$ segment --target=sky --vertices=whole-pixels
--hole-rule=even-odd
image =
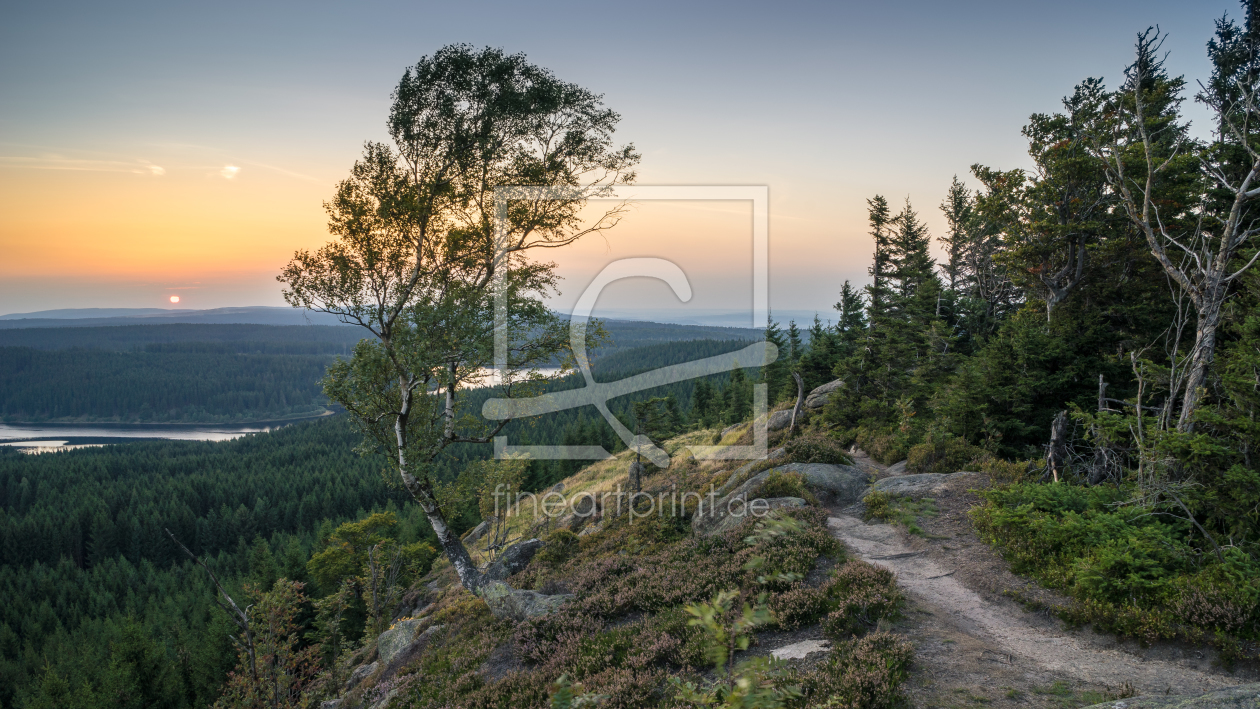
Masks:
[[[1210,74],[1204,48],[1218,17],[1240,14],[1236,2],[1110,1],[1106,2],[901,2],[632,3],[318,3],[47,2],[10,5],[0,26],[0,314],[60,308],[284,305],[275,276],[297,249],[315,249],[329,240],[323,206],[368,141],[385,140],[390,94],[405,68],[446,44],[461,42],[519,52],[562,78],[597,92],[623,117],[616,136],[643,153],[638,182],[645,185],[766,185],[770,195],[770,306],[778,312],[828,312],[844,279],[864,282],[872,244],[866,233],[866,198],[882,193],[896,207],[909,200],[937,237],[945,230],[939,206],[953,174],[966,181],[973,163],[1006,169],[1031,166],[1020,130],[1032,112],[1051,112],[1084,77],[1099,76],[1114,87],[1131,55],[1135,32],[1157,24],[1167,33],[1168,69],[1194,82]],[[657,256],[678,262],[694,286],[691,308],[742,309],[751,303],[751,210],[746,203],[642,203],[608,235],[548,254],[565,280],[557,307],[571,303],[605,263],[630,256]],[[609,286],[598,303],[603,310],[677,306],[666,286],[634,280]],[[1203,109],[1188,102],[1187,116],[1206,126]]]

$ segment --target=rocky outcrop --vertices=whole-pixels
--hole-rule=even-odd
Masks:
[[[368,709],[385,709],[393,699],[401,694],[401,689],[394,689],[389,691],[386,695],[379,700],[373,703]]]
[[[770,414],[766,422],[767,431],[777,431],[785,429],[791,425],[793,409],[786,409],[788,410],[777,411]]]
[[[766,516],[774,510],[806,507],[805,499],[794,497],[781,497],[779,498],[755,498],[749,502],[747,506],[738,505],[728,514],[724,514],[706,533],[710,535],[717,535],[737,527],[751,516],[757,518]]]
[[[1254,709],[1260,706],[1260,683],[1252,683],[1214,691],[1195,696],[1142,696],[1110,701],[1094,705],[1086,709]]]
[[[878,491],[889,495],[914,498],[926,496],[938,492],[945,483],[959,476],[974,476],[976,473],[962,472],[948,474],[926,473],[885,478],[877,481],[871,487],[872,491]]]
[[[820,409],[824,407],[828,401],[832,393],[845,385],[843,380],[838,379],[822,385],[812,390],[805,399],[805,407],[808,409]]]
[[[496,618],[520,621],[554,612],[560,608],[573,595],[569,594],[545,595],[535,591],[513,589],[498,580],[481,587],[478,592],[485,601]]]
[[[737,525],[748,514],[749,506],[758,496],[759,490],[773,471],[801,473],[807,484],[830,496],[843,505],[854,502],[861,498],[869,481],[869,475],[854,466],[827,464],[810,464],[792,463],[757,473],[720,498],[715,498],[719,491],[711,497],[706,497],[692,520],[693,529],[699,534],[713,535]],[[751,464],[732,473],[732,482],[744,471],[751,468]],[[739,518],[731,523],[725,520],[732,516]],[[784,500],[797,498],[779,498]]]
[[[380,666],[380,661],[376,661],[356,668],[351,674],[345,686],[345,691],[349,691],[359,684],[365,679],[373,674]]]
[[[423,621],[415,619],[407,619],[398,622],[390,629],[380,634],[377,641],[377,647],[379,658],[387,664],[395,657],[409,646],[415,638],[416,630]]]
[[[535,538],[515,543],[504,550],[495,561],[488,566],[486,574],[489,579],[496,581],[502,581],[514,574],[523,571],[543,544],[540,540]]]
[[[777,448],[768,452],[767,457],[763,460],[758,460],[750,462],[740,467],[733,471],[725,483],[715,491],[718,497],[727,495],[732,490],[747,481],[749,474],[753,467],[759,465],[765,461],[777,459],[785,455],[785,448]]]
[[[470,544],[481,539],[489,530],[494,520],[492,518],[483,521],[463,536],[463,542]]]
[[[795,472],[803,475],[807,484],[841,504],[849,504],[857,501],[864,496],[869,479],[867,473],[857,467],[848,465],[813,463],[794,463],[771,469],[783,472]]]

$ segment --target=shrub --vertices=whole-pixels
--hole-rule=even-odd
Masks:
[[[884,492],[877,490],[873,490],[864,497],[862,501],[865,507],[865,518],[868,520],[872,519],[889,520],[891,517],[890,503],[892,498]]]
[[[845,451],[841,443],[834,438],[823,434],[811,433],[790,440],[783,447],[788,461],[802,463],[852,464],[852,459]]]
[[[570,559],[577,551],[580,545],[580,539],[573,531],[563,528],[558,528],[550,531],[543,538],[543,546],[537,553],[535,558],[544,563],[558,565]]]
[[[862,499],[866,508],[865,519],[880,519],[892,523],[899,524],[912,534],[926,535],[919,523],[919,518],[923,516],[935,516],[937,512],[934,501],[929,497],[917,500],[888,494],[881,491],[873,490]]]
[[[816,588],[798,582],[786,590],[772,595],[769,604],[779,626],[785,629],[792,629],[808,625],[826,616],[823,622],[824,630],[834,626],[835,632],[828,635],[844,637],[864,631],[866,626],[873,625],[883,618],[895,617],[903,601],[891,572],[858,560],[852,560],[834,570],[829,579]]]
[[[985,452],[970,463],[979,472],[987,474],[996,481],[1000,483],[1006,483],[1023,482],[1028,479],[1029,471],[1033,470],[1036,464],[1032,460],[1020,461],[1008,461],[996,456],[991,453]]]
[[[1154,510],[1116,505],[1126,501],[1127,493],[1107,485],[1089,488],[1066,484],[1042,484],[1023,482],[984,491],[985,504],[971,512],[977,529],[987,541],[1000,549],[1016,573],[1027,573],[1048,587],[1062,589],[1074,599],[1073,605],[1059,613],[1073,623],[1093,623],[1099,630],[1135,637],[1147,642],[1162,638],[1183,637],[1192,641],[1207,640],[1219,646],[1227,660],[1260,635],[1260,565],[1238,547],[1223,548],[1219,557],[1189,521],[1165,514],[1144,514]]]
[[[889,633],[875,633],[863,638],[848,640],[837,644],[829,658],[806,675],[802,684],[803,693],[810,707],[834,706],[867,709],[892,709],[905,703],[899,687],[908,676],[909,666],[913,656],[913,646]]]
[[[823,622],[824,633],[833,640],[840,641],[852,635],[863,633],[869,627],[876,625],[880,619],[897,617],[904,602],[904,597],[896,586],[895,577],[891,571],[859,560],[852,560],[837,569],[824,588],[832,609]]]
[[[793,629],[812,624],[827,613],[830,605],[826,590],[821,587],[815,588],[798,582],[786,591],[774,595],[770,600],[769,605],[779,626],[784,629]]]
[[[873,459],[882,463],[889,464],[895,463],[906,458],[906,446],[901,437],[890,433],[883,433],[860,429],[856,437],[856,441],[859,447],[863,450]]]
[[[758,491],[757,496],[764,498],[793,497],[804,499],[811,504],[818,505],[817,498],[807,489],[805,476],[798,472],[790,471],[772,470],[767,476]]]
[[[956,438],[932,439],[910,448],[907,458],[907,471],[913,473],[951,473],[966,469],[978,457],[985,452],[981,449],[968,443],[965,439]]]

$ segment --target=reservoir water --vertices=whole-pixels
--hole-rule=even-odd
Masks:
[[[0,445],[11,446],[30,453],[46,452],[148,439],[207,441],[223,441],[238,438],[251,433],[267,432],[297,421],[295,420],[268,421],[237,425],[223,424],[0,424]]]

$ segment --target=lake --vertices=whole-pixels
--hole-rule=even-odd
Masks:
[[[0,445],[16,447],[24,452],[38,453],[146,439],[209,441],[222,441],[235,439],[251,433],[267,432],[297,421],[272,421],[241,425],[221,424],[0,424]]]

